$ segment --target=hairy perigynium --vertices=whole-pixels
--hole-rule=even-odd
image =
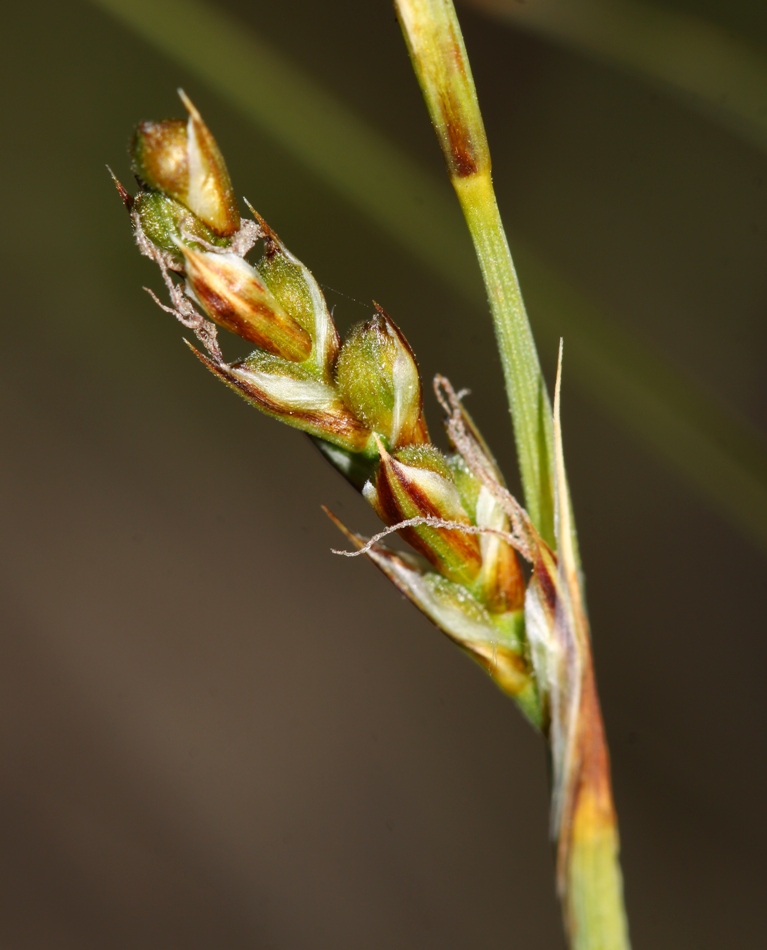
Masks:
[[[214,138],[191,102],[181,94],[190,118],[139,124],[134,137],[131,156],[140,191],[134,198],[116,184],[130,215],[138,248],[159,266],[170,297],[170,307],[160,303],[196,334],[205,351],[191,348],[212,373],[263,412],[309,434],[326,457],[360,490],[387,526],[395,527],[418,554],[398,554],[376,542],[364,552],[436,625],[482,665],[538,728],[547,729],[548,699],[537,678],[524,624],[526,582],[517,553],[534,564],[546,548],[522,509],[505,488],[497,466],[449,383],[440,377],[434,383],[446,414],[451,453],[444,453],[431,443],[424,416],[422,385],[415,357],[401,330],[378,304],[372,317],[354,327],[342,344],[318,282],[252,208],[253,220],[240,218],[226,166]],[[234,333],[257,347],[247,358],[226,363],[218,341],[216,325]],[[254,265],[245,256],[259,243],[262,257]],[[346,532],[358,549],[365,541]]]

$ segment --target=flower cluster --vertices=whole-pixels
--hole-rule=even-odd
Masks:
[[[141,123],[135,132],[131,158],[140,189],[134,198],[116,183],[130,214],[138,248],[159,265],[170,297],[170,306],[161,305],[195,333],[204,348],[193,352],[212,373],[261,411],[309,434],[328,459],[360,490],[388,528],[369,543],[346,531],[348,537],[441,629],[484,666],[504,690],[514,696],[531,721],[543,726],[545,714],[525,633],[524,612],[526,583],[517,552],[531,560],[536,538],[525,514],[507,491],[491,454],[447,381],[438,377],[435,386],[446,413],[451,452],[443,453],[431,442],[423,411],[423,387],[415,357],[401,330],[378,304],[371,318],[355,326],[342,343],[317,280],[251,207],[252,220],[240,217],[228,173],[216,142],[192,103],[181,93],[189,119]],[[217,326],[233,332],[256,347],[246,358],[226,363],[218,341]],[[380,544],[381,537],[396,530],[417,554],[397,554]],[[262,255],[255,265],[245,258],[257,245]]]

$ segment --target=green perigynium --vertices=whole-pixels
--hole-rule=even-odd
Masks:
[[[336,383],[345,401],[359,418],[365,421],[390,448],[427,442],[428,436],[422,412],[422,390],[420,376],[414,355],[403,334],[382,308],[378,307],[375,315],[369,320],[354,327],[345,342],[335,368]]]

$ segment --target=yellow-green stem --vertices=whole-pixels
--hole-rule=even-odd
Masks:
[[[569,860],[566,903],[566,914],[570,921],[572,950],[630,950],[623,896],[622,876],[618,856],[618,834],[614,825],[594,826],[579,832],[575,829]]]
[[[623,896],[623,883],[619,855],[619,835],[611,788],[609,758],[589,650],[587,645],[587,668],[582,682],[577,736],[575,742],[578,776],[573,792],[574,801],[565,828],[560,829],[558,871],[558,886],[571,950],[631,950]]]

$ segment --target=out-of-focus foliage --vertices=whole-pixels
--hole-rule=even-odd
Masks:
[[[513,0],[463,0],[519,28],[529,30],[655,83],[681,98],[685,105],[701,111],[767,151],[767,51],[732,31],[682,9],[648,0]]]

